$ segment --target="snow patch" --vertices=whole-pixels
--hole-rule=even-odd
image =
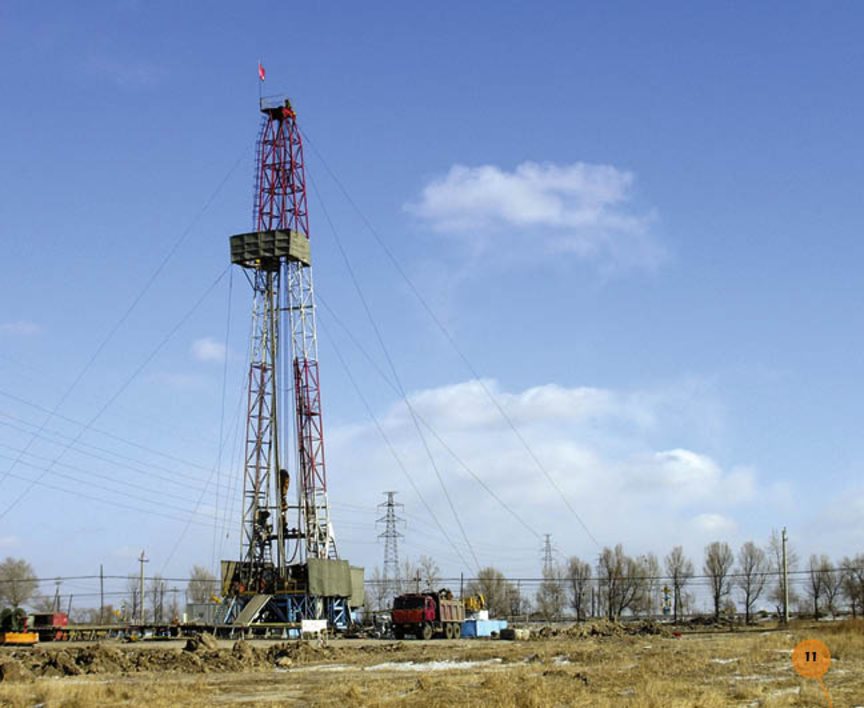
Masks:
[[[486,661],[454,661],[450,660],[423,662],[388,662],[364,668],[365,671],[403,671],[407,672],[430,671],[461,670],[476,668],[482,666],[496,665],[502,663],[502,659],[498,658],[494,658]]]

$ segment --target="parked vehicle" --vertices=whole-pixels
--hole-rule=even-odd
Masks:
[[[452,639],[460,637],[465,615],[464,605],[461,600],[454,600],[450,590],[443,589],[437,592],[408,593],[395,597],[392,612],[391,611],[394,636],[398,639],[403,639],[407,634],[427,640],[437,636]]]
[[[28,646],[35,645],[38,641],[38,634],[28,630],[28,622],[26,612],[20,608],[8,608],[0,611],[0,644],[5,645]]]
[[[60,641],[69,639],[68,628],[69,621],[67,613],[63,612],[45,612],[41,613],[33,613],[31,627],[38,635],[40,642]]]

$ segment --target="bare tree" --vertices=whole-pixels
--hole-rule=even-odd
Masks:
[[[377,565],[373,570],[371,576],[368,581],[369,591],[365,593],[367,601],[371,603],[370,609],[375,610],[382,610],[387,606],[392,598],[389,586],[389,579],[386,583],[381,570]]]
[[[413,562],[406,558],[402,562],[400,570],[400,578],[401,592],[419,592],[421,588],[421,578],[419,569]]]
[[[745,611],[745,623],[750,625],[753,607],[766,586],[769,568],[769,561],[765,551],[749,540],[739,550],[736,582],[742,593]]]
[[[677,622],[682,613],[683,606],[682,591],[694,574],[694,568],[692,562],[684,556],[683,546],[675,546],[665,559],[665,567],[672,583],[673,597],[673,622]]]
[[[507,582],[505,586],[504,601],[508,611],[509,616],[516,616],[524,614],[529,614],[531,610],[530,605],[530,600],[524,596],[518,583]]]
[[[207,568],[198,565],[194,565],[190,572],[190,578],[187,585],[186,597],[188,603],[201,604],[211,602],[211,598],[217,593],[217,579]]]
[[[134,574],[130,574],[127,579],[127,590],[129,597],[129,601],[127,607],[127,614],[126,621],[137,621],[145,619],[145,613],[143,610],[143,601],[140,590],[140,579],[138,575]]]
[[[181,618],[180,615],[180,609],[177,596],[179,591],[177,587],[172,587],[170,590],[170,598],[168,612],[171,622],[179,622]],[[107,616],[107,609],[106,612],[106,617]]]
[[[440,574],[440,569],[437,563],[430,557],[425,555],[421,555],[418,561],[418,568],[424,587],[428,590],[433,590],[437,589],[441,579]]]
[[[824,609],[834,615],[836,614],[836,602],[842,586],[842,575],[836,572],[830,559],[825,553],[817,557],[814,553],[810,558],[808,564],[808,576],[807,594],[809,602],[813,609],[814,618],[819,620],[820,612]]]
[[[576,615],[578,621],[584,620],[587,615],[586,606],[589,601],[589,597],[591,582],[591,568],[590,564],[581,560],[577,557],[573,557],[569,559],[567,570],[567,580],[569,581],[570,593],[570,604]]]
[[[624,553],[620,543],[613,549],[606,547],[602,550],[598,562],[598,582],[607,618],[611,620],[618,620],[625,610],[632,609],[637,605],[643,591],[643,570],[638,562]]]
[[[35,612],[48,613],[55,612],[57,609],[56,597],[52,595],[42,595],[32,598],[30,604]]]
[[[825,580],[825,589],[826,609],[831,613],[832,617],[836,617],[838,609],[838,599],[842,593],[843,573],[835,567],[833,563],[826,557],[827,562],[823,567],[823,572]]]
[[[661,572],[658,560],[654,553],[649,553],[638,558],[638,576],[637,580],[638,588],[637,598],[634,605],[634,611],[649,616],[657,615],[657,603],[659,598],[660,576]]]
[[[808,601],[813,611],[813,615],[815,619],[819,619],[823,603],[823,598],[825,591],[825,578],[823,574],[820,559],[816,554],[811,554],[808,562],[807,579],[808,583],[806,588]],[[828,556],[823,556],[826,560]]]
[[[846,557],[841,560],[842,572],[842,592],[848,602],[853,618],[857,618],[859,611],[864,617],[864,553],[851,558]]]
[[[161,575],[157,574],[151,579],[149,590],[151,601],[152,615],[155,623],[161,623],[164,618],[164,597],[166,589],[166,584]]]
[[[481,594],[485,597],[487,607],[491,615],[503,617],[517,614],[521,608],[522,600],[518,588],[508,581],[502,573],[493,567],[487,567],[478,571],[477,578],[470,581],[467,586],[466,591],[467,595]]]
[[[728,576],[734,562],[733,552],[727,543],[716,541],[706,546],[703,571],[709,580],[714,607],[714,614],[715,620],[719,620],[721,612],[723,599],[729,595],[731,587],[728,580]]]
[[[545,620],[552,621],[559,618],[563,610],[565,602],[563,572],[556,563],[549,567],[545,567],[543,571],[543,580],[537,592],[536,598],[538,610]]]
[[[75,611],[74,624],[81,624],[96,625],[105,624],[113,624],[117,621],[113,605],[107,604],[102,608],[83,608]],[[69,621],[74,621],[71,617]]]
[[[10,605],[15,608],[24,604],[35,595],[38,585],[35,572],[30,564],[26,560],[7,557],[0,565],[0,605]]]

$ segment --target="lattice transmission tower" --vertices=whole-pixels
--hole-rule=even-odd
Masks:
[[[403,504],[395,502],[396,491],[383,492],[388,499],[377,506],[383,510],[383,514],[376,522],[384,525],[384,530],[378,535],[378,539],[384,539],[384,554],[383,573],[384,595],[399,592],[400,574],[398,548],[398,540],[405,537],[398,529],[400,525],[404,525],[404,520],[397,515],[397,509],[404,508]]]
[[[552,572],[554,566],[553,549],[551,539],[551,534],[548,533],[543,536],[545,537],[543,549],[543,570],[545,576]]]

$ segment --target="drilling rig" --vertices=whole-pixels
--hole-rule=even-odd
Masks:
[[[252,289],[253,301],[248,382],[240,561],[222,561],[222,588],[226,603],[225,623],[245,627],[297,626],[304,620],[326,620],[331,628],[344,629],[350,621],[350,609],[363,604],[363,570],[339,558],[329,512],[308,211],[302,137],[290,99],[260,99],[261,125],[257,143],[253,231],[230,236],[231,263],[241,267]]]

